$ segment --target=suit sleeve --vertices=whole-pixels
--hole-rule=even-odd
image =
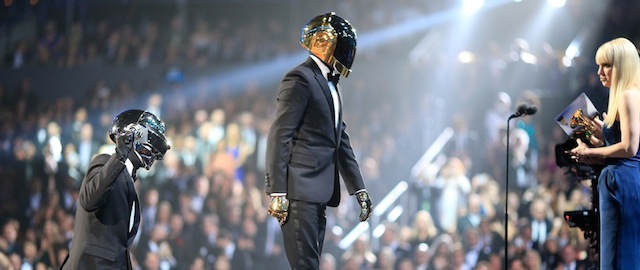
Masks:
[[[124,168],[126,166],[116,158],[115,155],[111,155],[102,154],[93,159],[89,167],[80,189],[79,196],[79,203],[84,210],[88,212],[94,211],[100,207],[104,203],[110,192],[115,181]]]
[[[267,146],[265,190],[267,194],[276,193],[287,193],[287,166],[290,160],[290,144],[303,118],[310,96],[308,88],[309,83],[301,74],[296,72],[287,74],[281,83],[277,97],[276,117],[270,129],[267,141]]]
[[[340,173],[342,176],[346,187],[350,195],[353,195],[356,191],[360,190],[365,189],[365,186],[362,174],[351,145],[349,136],[345,129],[346,129],[346,124],[342,121],[342,130],[340,140],[341,140],[339,150],[338,148],[339,153],[338,158],[339,156],[338,164]]]

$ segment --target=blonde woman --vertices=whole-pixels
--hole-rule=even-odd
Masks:
[[[438,230],[432,218],[431,214],[427,211],[423,210],[419,210],[414,217],[412,231],[411,230],[410,242],[413,248],[417,248],[420,244],[424,243],[430,245],[432,244],[434,239],[438,236]]]
[[[640,265],[640,191],[640,153],[638,153],[640,141],[640,62],[637,49],[632,42],[624,38],[618,38],[602,44],[596,52],[595,60],[598,66],[598,75],[603,86],[609,88],[608,112],[604,116],[604,121],[594,120],[599,129],[590,139],[591,143],[600,147],[590,147],[584,142],[577,140],[578,146],[570,151],[573,158],[584,163],[604,162],[605,167],[600,174],[598,185],[600,216],[600,269],[629,269]]]

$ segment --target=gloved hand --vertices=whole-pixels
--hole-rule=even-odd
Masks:
[[[123,162],[125,162],[128,157],[129,153],[133,150],[133,140],[134,132],[132,131],[127,131],[116,135],[116,155],[117,153],[119,159]]]
[[[284,196],[271,196],[271,202],[267,210],[270,215],[274,217],[279,221],[280,225],[284,225],[284,224],[287,220],[289,206],[289,202],[286,198],[286,196],[282,195]]]
[[[368,220],[371,214],[372,210],[372,204],[369,195],[367,191],[360,191],[355,194],[358,201],[361,209],[359,217],[360,221],[364,221]]]

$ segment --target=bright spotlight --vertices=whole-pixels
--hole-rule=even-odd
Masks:
[[[569,45],[565,51],[565,55],[562,60],[562,64],[563,63],[565,67],[569,67],[572,65],[573,61],[574,58],[580,55],[580,47],[583,39],[582,35],[579,35],[579,37],[575,38]]]
[[[372,235],[375,238],[380,238],[382,236],[386,229],[386,226],[384,224],[380,224],[373,230]]]
[[[471,52],[467,51],[463,51],[458,54],[458,59],[461,63],[466,64],[474,62],[475,58],[475,55]]]
[[[577,42],[572,42],[565,51],[565,55],[569,58],[572,59],[579,55],[580,53],[580,48],[579,50],[580,44]]]
[[[398,218],[403,212],[403,207],[399,205],[395,207],[391,210],[391,211],[387,216],[387,220],[389,220],[391,222],[395,222]]]
[[[484,4],[484,0],[463,0],[463,10],[464,14],[472,14],[481,9]]]
[[[553,7],[558,8],[564,7],[566,3],[566,0],[547,0],[547,3]]]
[[[344,232],[342,228],[341,227],[336,225],[337,226],[333,226],[332,231],[332,233],[338,236],[342,236]]]
[[[537,57],[534,55],[530,53],[526,52],[521,52],[520,55],[520,59],[524,62],[528,64],[536,64],[537,62]]]
[[[570,58],[566,56],[565,55],[562,59],[562,62],[565,67],[571,67],[573,63],[573,62],[572,58]]]

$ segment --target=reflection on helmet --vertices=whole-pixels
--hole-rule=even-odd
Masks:
[[[342,76],[346,77],[350,74],[356,51],[356,30],[351,26],[349,22],[331,12],[313,18],[301,29],[301,45],[330,66],[337,70]]]
[[[163,122],[150,112],[135,109],[124,111],[114,118],[109,134],[112,141],[116,141],[116,136],[128,133],[133,133],[135,158],[139,160],[133,160],[131,162],[138,161],[140,166],[149,169],[154,160],[162,160],[166,151],[170,148],[165,137],[165,126]]]

